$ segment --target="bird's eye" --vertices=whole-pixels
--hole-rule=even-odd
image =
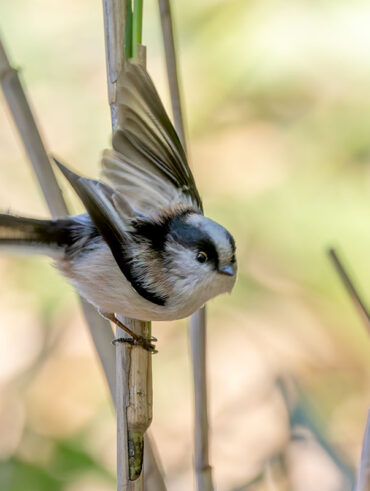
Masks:
[[[208,257],[206,253],[202,251],[198,252],[196,257],[197,261],[201,263],[205,263],[208,259]]]

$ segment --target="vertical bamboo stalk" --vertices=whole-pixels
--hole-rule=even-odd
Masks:
[[[113,0],[103,0],[104,25],[107,75],[108,97],[111,110],[111,120],[113,133],[115,131],[117,122],[117,106],[116,102],[117,86],[117,81],[120,73],[124,65],[124,51],[125,47],[124,40],[126,15],[127,11],[127,1]],[[117,491],[128,490],[130,485],[128,461],[128,442],[127,419],[127,403],[129,398],[128,375],[129,364],[128,345],[122,343],[116,343],[116,395],[115,399],[117,423]],[[116,325],[116,338],[125,337],[125,332]],[[121,322],[125,322],[124,318]]]
[[[144,474],[143,470],[144,456],[144,435],[152,420],[152,386],[151,363],[151,354],[139,347],[121,343],[116,354],[116,377],[117,387],[116,391],[117,421],[117,490],[144,490]],[[145,336],[149,327],[147,323],[122,317],[122,322],[132,330]],[[116,333],[117,337],[127,337],[126,332],[117,327]],[[157,489],[165,489],[161,476],[158,480]]]
[[[362,450],[360,467],[356,491],[370,491],[370,410],[369,410],[364,434]]]
[[[128,382],[129,358],[127,355],[127,350],[120,344],[116,350],[116,402],[117,434],[117,491],[129,489],[128,448],[127,415],[126,411],[128,392]],[[116,330],[116,337],[123,337],[123,331],[117,325]]]
[[[213,489],[212,476],[212,469],[209,464],[208,445],[208,418],[207,395],[206,364],[206,308],[204,307],[190,317],[189,333],[191,349],[194,385],[195,418],[194,431],[194,462],[198,491],[209,491]],[[170,91],[172,108],[175,126],[185,150],[186,148],[185,128],[180,93],[173,28],[170,0],[158,0],[159,6],[166,60],[167,72]]]
[[[116,354],[116,380],[117,384],[116,391],[117,423],[117,490],[142,491],[144,488],[144,435],[152,420],[152,354],[138,346],[134,346],[124,343],[118,343],[118,348]],[[150,323],[121,317],[120,320],[133,331],[147,337]],[[159,471],[153,475],[158,478],[156,485],[158,490],[166,490]],[[117,326],[116,337],[126,337],[127,333]],[[148,451],[145,455],[148,456]]]
[[[152,398],[151,353],[138,346],[132,346],[126,343],[116,343],[116,397],[117,419],[117,491],[128,490],[142,491],[144,487],[144,435],[151,422],[152,416]],[[126,1],[114,0],[103,0],[105,27],[108,91],[112,117],[112,128],[114,133],[116,126],[117,103],[116,98],[118,77],[125,64],[125,53],[131,51],[126,49],[128,40],[125,31],[126,15],[128,8],[131,17],[131,6]],[[141,336],[148,336],[150,329],[150,323],[124,318],[120,319],[125,325]],[[142,12],[142,2],[135,0],[135,33],[142,33],[139,28]],[[136,42],[134,51],[141,63],[145,63],[145,48]],[[116,331],[117,337],[126,338],[126,333],[117,326]],[[111,18],[115,16],[120,16],[120,20]],[[120,35],[114,30],[121,29]],[[126,47],[124,41],[126,38]]]

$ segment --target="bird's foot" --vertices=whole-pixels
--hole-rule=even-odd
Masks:
[[[153,337],[149,338],[146,338],[142,336],[136,336],[136,338],[130,338],[118,337],[112,340],[112,344],[121,343],[127,343],[133,346],[139,346],[153,354],[158,353],[155,346],[153,342],[157,341],[157,339]]]
[[[101,315],[106,319],[112,322],[125,331],[131,338],[126,338],[120,337],[113,339],[112,343],[115,345],[118,342],[125,342],[134,346],[140,346],[153,354],[157,352],[153,343],[157,341],[155,337],[147,338],[137,334],[125,325],[118,319],[114,313],[110,313],[100,310],[99,311],[100,315]]]

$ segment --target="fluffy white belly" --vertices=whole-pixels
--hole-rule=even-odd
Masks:
[[[93,259],[87,255],[74,262],[63,260],[58,262],[57,266],[86,300],[104,311],[123,315],[134,319],[160,321],[181,319],[190,315],[201,307],[209,299],[221,292],[213,291],[212,284],[195,287],[189,281],[186,287],[181,289],[181,295],[177,292],[169,292],[169,298],[164,306],[157,305],[141,297],[127,280],[119,268],[110,252],[106,249],[101,248],[93,253]]]

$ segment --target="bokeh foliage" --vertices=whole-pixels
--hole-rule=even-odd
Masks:
[[[330,245],[341,251],[364,297],[370,290],[369,228],[370,184],[370,62],[368,57],[370,8],[366,0],[210,0],[173,2],[189,131],[191,159],[208,214],[223,223],[234,233],[238,245],[239,279],[233,295],[212,301],[209,311],[209,368],[211,388],[212,457],[219,489],[239,489],[259,472],[263,462],[287,444],[288,418],[273,381],[286,372],[296,375],[315,408],[325,434],[349,465],[356,466],[369,397],[369,338],[325,254]],[[71,290],[45,259],[0,257],[1,286],[0,407],[1,455],[0,488],[6,490],[55,490],[114,489],[114,420],[108,397]],[[20,67],[49,148],[83,173],[97,176],[100,151],[109,144],[109,112],[106,96],[102,15],[100,1],[15,0],[0,3],[0,27],[13,61]],[[170,489],[191,489],[191,385],[184,323],[154,325],[155,335],[160,338],[160,354],[154,360],[155,408],[153,429],[166,469]],[[47,212],[7,113],[4,101],[0,98],[0,208],[43,217]],[[143,41],[148,47],[148,66],[166,103],[168,99],[156,2],[145,2]],[[324,481],[340,479],[332,468],[323,464],[319,474],[322,490]],[[68,189],[64,192],[77,213],[82,207]]]

